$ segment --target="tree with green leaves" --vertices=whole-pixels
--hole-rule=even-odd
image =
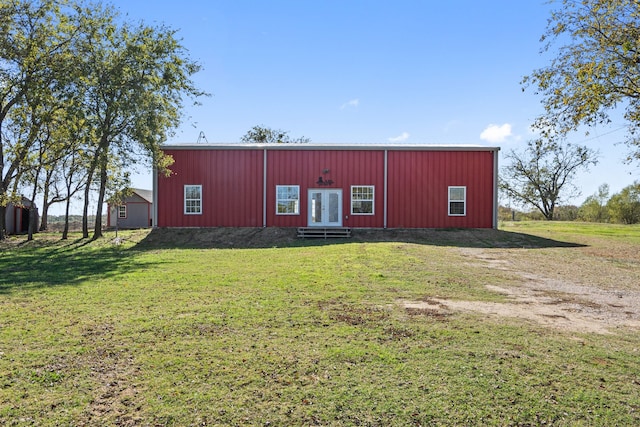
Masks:
[[[539,210],[546,220],[553,220],[556,207],[562,201],[579,195],[579,190],[573,183],[576,173],[582,169],[586,170],[589,166],[597,164],[597,153],[586,147],[552,141],[537,140],[528,142],[524,152],[519,152],[512,150],[504,156],[511,162],[502,169],[499,183],[500,189],[508,198],[519,204],[532,206]]]
[[[85,8],[82,16],[91,23],[94,31],[83,35],[78,52],[85,60],[84,78],[79,86],[86,123],[94,132],[86,142],[93,157],[89,170],[86,192],[96,178],[98,196],[94,239],[101,236],[102,205],[109,187],[109,176],[122,176],[123,167],[131,168],[147,158],[162,173],[167,173],[172,160],[160,150],[160,146],[181,120],[184,97],[195,99],[206,94],[195,87],[191,76],[200,70],[200,65],[189,59],[186,50],[176,37],[176,31],[165,27],[154,27],[143,24],[133,25],[119,20],[115,11],[109,8]],[[85,231],[86,236],[86,205],[85,201]]]
[[[65,204],[64,225],[61,240],[67,240],[69,231],[69,224],[70,206],[72,198],[83,189],[86,183],[86,179],[88,159],[86,154],[81,150],[68,152],[66,156],[61,159],[60,166],[60,179],[54,180],[53,185],[55,188],[55,192]]]
[[[74,58],[66,52],[75,37],[74,29],[61,12],[59,1],[51,0],[36,1],[22,0],[8,0],[0,3],[0,239],[4,239],[4,228],[7,202],[18,197],[16,193],[18,179],[25,168],[25,162],[33,144],[37,141],[38,127],[47,119],[37,116],[30,125],[28,131],[17,120],[26,110],[25,105],[31,105],[32,112],[49,99],[50,93],[61,86],[61,81],[66,79],[71,69],[70,62]],[[16,138],[7,138],[10,134]],[[23,112],[16,112],[20,107]]]
[[[67,116],[67,106],[64,97],[60,96],[54,86],[40,89],[26,94],[22,102],[17,103],[10,113],[9,128],[12,132],[8,134],[14,146],[19,146],[25,155],[12,157],[17,164],[14,184],[24,189],[31,187],[30,200],[35,201],[38,194],[43,193],[42,218],[42,232],[46,227],[46,220],[49,204],[59,199],[50,197],[50,184],[57,171],[58,161],[66,152],[77,149],[74,142],[68,135],[69,124]],[[29,224],[29,241],[37,228],[37,220],[36,209],[30,209]]]
[[[581,220],[591,222],[606,222],[609,218],[608,210],[606,204],[609,197],[609,184],[603,184],[599,186],[597,193],[594,194],[586,198],[586,199],[580,207],[578,213],[578,218]]]
[[[640,3],[636,0],[562,0],[555,2],[558,6],[551,16],[546,32],[543,36],[544,52],[553,52],[554,57],[549,65],[535,71],[523,80],[524,87],[533,86],[537,93],[541,94],[545,113],[536,121],[536,125],[546,138],[562,137],[584,125],[591,126],[610,123],[611,112],[622,111],[628,125],[627,143],[631,149],[628,160],[640,160],[640,26]]]
[[[72,165],[74,170],[66,174],[65,183],[69,190],[80,175],[84,178],[85,202],[83,226],[84,236],[88,237],[88,200],[93,191],[97,191],[97,205],[94,238],[101,237],[102,206],[107,192],[115,189],[112,183],[127,184],[130,171],[140,164],[154,167],[161,173],[167,173],[172,160],[160,150],[160,146],[180,123],[185,100],[189,98],[196,103],[197,98],[206,94],[195,87],[191,76],[200,70],[200,65],[190,59],[175,30],[162,26],[128,23],[111,6],[71,0],[8,0],[0,3],[0,236],[4,238],[5,207],[27,178],[34,191],[47,191],[56,164]],[[69,162],[69,152],[81,153]],[[76,168],[82,164],[87,173],[78,173]],[[64,111],[63,123],[58,122],[60,110]],[[59,131],[64,127],[73,130],[67,134]]]
[[[606,204],[612,221],[627,224],[635,224],[640,223],[640,182],[636,182],[633,184],[626,187],[619,193],[613,195]]]
[[[274,143],[306,143],[310,142],[310,138],[301,137],[293,139],[288,135],[288,131],[284,131],[279,129],[274,129],[260,125],[256,125],[248,131],[245,135],[241,137],[241,142],[246,143],[271,144]]]

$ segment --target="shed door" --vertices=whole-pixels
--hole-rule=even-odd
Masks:
[[[342,226],[342,189],[310,189],[309,194],[308,219],[308,226],[331,227],[338,227]]]

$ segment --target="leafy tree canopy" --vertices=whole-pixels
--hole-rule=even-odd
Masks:
[[[194,100],[207,94],[195,87],[192,77],[202,67],[191,58],[172,28],[129,23],[113,6],[81,0],[2,0],[0,4],[0,240],[5,216],[5,206],[20,185],[32,185],[34,196],[44,181],[44,199],[55,176],[53,172],[62,165],[71,166],[63,161],[72,153],[83,154],[72,161],[74,172],[64,175],[84,178],[85,206],[84,218],[88,218],[89,193],[98,190],[95,238],[101,235],[100,222],[105,192],[122,182],[127,183],[131,167],[138,163],[153,164],[160,173],[168,174],[172,159],[160,150],[160,146],[184,118],[182,112],[186,98]],[[77,167],[85,168],[87,173],[74,173]],[[83,236],[88,237],[88,231],[83,223]]]
[[[606,206],[607,201],[609,197],[609,184],[603,184],[599,186],[597,193],[587,197],[579,209],[578,218],[585,221],[594,222],[605,222],[610,218]]]
[[[636,0],[556,0],[559,6],[551,15],[546,32],[541,39],[544,43],[543,51],[548,52],[558,46],[549,66],[536,70],[523,80],[524,87],[533,86],[542,95],[545,114],[538,119],[536,124],[546,138],[565,135],[583,125],[589,126],[610,123],[610,114],[615,110],[623,109],[629,132],[627,142],[632,149],[628,158],[640,161],[640,2]]]
[[[626,187],[619,193],[612,196],[607,203],[607,207],[609,211],[612,221],[628,224],[633,224],[640,223],[640,182],[636,182],[633,184]]]
[[[262,144],[267,143],[306,143],[310,142],[310,138],[301,137],[294,139],[288,135],[288,131],[284,131],[279,129],[274,129],[260,125],[256,125],[251,129],[241,138],[241,142],[246,143],[258,143]]]

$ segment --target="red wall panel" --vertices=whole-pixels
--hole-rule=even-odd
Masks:
[[[389,151],[388,156],[389,177],[388,182],[388,228],[454,228],[458,227],[481,228],[491,228],[493,223],[494,177],[494,152],[490,151]],[[463,186],[467,187],[466,198],[466,216],[448,216],[448,186]]]
[[[324,188],[342,188],[343,226],[354,227],[383,227],[384,152],[368,150],[273,150],[268,152],[267,163],[267,226],[287,227],[308,226],[308,189]],[[300,185],[300,215],[275,215],[276,185]],[[351,185],[375,185],[374,215],[350,215],[351,193]],[[330,185],[317,185],[318,177],[334,182]],[[328,169],[329,173],[322,173]]]
[[[164,151],[173,157],[175,162],[171,167],[172,173],[170,177],[158,177],[158,213],[157,224],[161,227],[169,226],[174,227],[255,227],[262,226],[262,199],[263,151],[251,150],[169,150]],[[202,185],[202,215],[184,215],[184,185]]]

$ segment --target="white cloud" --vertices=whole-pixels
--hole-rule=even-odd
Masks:
[[[342,110],[346,109],[347,108],[357,108],[359,105],[359,99],[355,98],[357,99],[353,99],[343,104],[340,108]]]
[[[406,141],[410,136],[411,135],[407,132],[403,132],[401,135],[394,137],[388,138],[388,141],[393,143],[402,142]]]
[[[480,135],[481,139],[489,142],[494,143],[504,142],[508,137],[512,136],[512,130],[511,124],[506,123],[501,125],[490,124]]]

